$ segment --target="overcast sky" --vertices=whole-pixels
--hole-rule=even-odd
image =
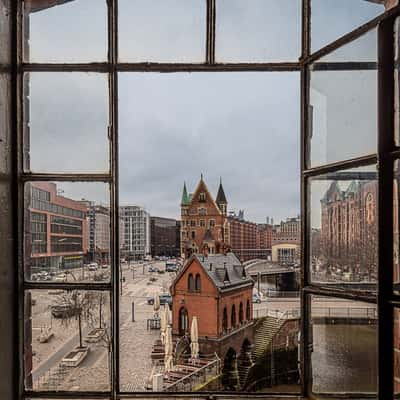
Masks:
[[[215,195],[221,175],[230,209],[245,209],[246,218],[263,223],[266,216],[273,216],[276,221],[299,213],[299,138],[300,132],[299,73],[190,73],[167,74],[149,73],[124,73],[119,76],[120,198],[122,204],[139,204],[145,206],[152,215],[178,217],[183,180],[187,182],[188,190],[193,191],[202,173],[211,192]],[[94,74],[32,74],[30,80],[31,169],[37,171],[99,172],[108,167],[107,126],[107,77]],[[122,61],[168,61],[203,62],[205,42],[205,0],[120,0],[120,53]],[[300,0],[217,0],[217,29],[216,56],[218,61],[295,61],[300,52]],[[374,106],[375,86],[366,75],[347,76],[344,80],[339,76],[320,73],[313,79],[315,115],[314,140],[319,146],[311,156],[316,163],[374,150],[375,117]],[[106,8],[103,0],[78,0],[31,16],[30,37],[30,56],[32,61],[75,62],[101,61],[106,59]],[[313,50],[318,48],[375,16],[382,10],[378,5],[361,0],[313,0]],[[64,185],[65,195],[82,197],[105,202],[104,191],[99,185]],[[357,60],[370,60],[375,38],[371,38],[352,48],[358,55]],[[350,84],[351,107],[339,102]],[[336,150],[338,137],[341,141],[351,135],[349,146]],[[341,60],[349,58],[345,50],[332,57]],[[352,118],[364,121],[359,124],[352,122]],[[356,105],[361,94],[362,104]]]

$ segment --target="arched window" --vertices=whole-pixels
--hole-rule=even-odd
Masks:
[[[194,279],[192,274],[189,274],[188,279],[188,289],[189,291],[193,291],[194,289]]]
[[[200,274],[196,274],[195,281],[195,289],[196,291],[200,291],[201,289],[201,281]]]
[[[228,316],[227,309],[228,308],[224,307],[223,314],[222,326],[223,332],[226,332],[228,328]]]
[[[185,307],[181,307],[179,311],[179,335],[183,335],[187,333],[189,330],[189,320],[188,313]]]
[[[239,311],[239,324],[242,324],[243,322],[243,304],[244,303],[240,302]]]
[[[236,325],[236,311],[234,303],[232,306],[231,315],[231,326],[233,329]]]
[[[248,322],[251,318],[251,315],[250,302],[251,301],[247,300],[246,309],[246,319]]]

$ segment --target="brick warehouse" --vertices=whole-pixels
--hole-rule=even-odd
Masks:
[[[246,273],[244,267],[233,253],[208,255],[193,254],[175,279],[170,289],[173,299],[172,314],[173,318],[172,331],[174,335],[182,336],[189,333],[193,316],[197,316],[198,322],[200,352],[204,354],[212,354],[216,352],[223,359],[231,346],[238,353],[244,340],[252,341],[253,330],[251,329],[253,321],[253,313],[252,296],[254,281]]]
[[[186,184],[184,184],[181,202],[181,256],[186,259],[193,253],[201,253],[205,250],[210,254],[216,254],[231,249],[241,261],[258,258],[267,258],[271,253],[271,244],[272,226],[267,226],[245,220],[243,210],[237,215],[232,212],[228,214],[227,210],[228,204],[222,183],[220,182],[216,198],[214,199],[201,176],[200,180],[194,192],[188,194]]]
[[[377,242],[376,238],[377,220],[376,216],[377,198],[377,186],[376,181],[357,182],[353,181],[343,190],[336,181],[332,183],[321,200],[321,246],[328,265],[341,265],[350,272],[357,274],[364,279],[376,279],[376,266]]]

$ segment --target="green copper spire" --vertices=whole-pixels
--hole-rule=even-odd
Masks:
[[[183,192],[182,194],[181,205],[188,205],[190,201],[187,193],[186,183],[184,182]]]

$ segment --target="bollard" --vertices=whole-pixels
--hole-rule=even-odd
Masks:
[[[134,302],[132,302],[132,322],[135,322],[134,311]]]

